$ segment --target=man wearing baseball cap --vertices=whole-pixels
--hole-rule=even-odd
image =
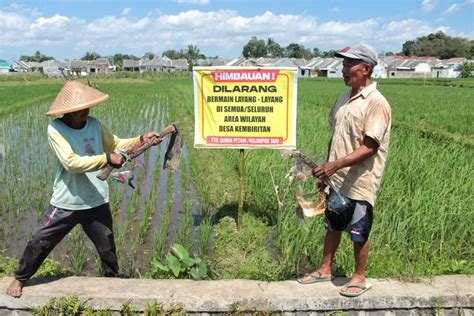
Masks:
[[[348,202],[336,208],[327,207],[325,214],[325,226],[327,230],[325,238],[322,263],[315,272],[307,274],[297,281],[304,284],[314,283],[332,280],[332,264],[343,231],[349,232],[354,245],[355,269],[351,279],[340,291],[340,295],[352,297],[359,296],[371,288],[365,277],[365,272],[369,249],[368,239],[372,224],[372,213],[385,164],[389,142],[391,122],[391,109],[389,103],[377,89],[376,83],[371,80],[372,71],[377,64],[377,54],[374,49],[362,42],[352,47],[341,50],[334,56],[343,58],[343,68],[342,72],[345,84],[351,89],[338,97],[329,115],[329,123],[332,131],[327,162],[313,170],[313,175],[321,180],[329,178],[337,191]],[[328,201],[338,195],[330,191]]]
[[[51,121],[48,126],[48,142],[57,159],[57,165],[51,201],[39,226],[28,243],[20,260],[18,270],[15,271],[15,278],[7,290],[7,294],[14,297],[20,297],[24,283],[32,277],[52,250],[75,225],[80,224],[97,249],[102,265],[104,276],[113,277],[118,275],[118,266],[112,226],[112,218],[109,205],[109,192],[107,182],[98,179],[99,170],[109,164],[118,168],[124,163],[124,158],[114,149],[132,147],[159,135],[155,132],[129,139],[121,139],[109,132],[99,120],[89,116],[89,108],[102,104],[109,96],[78,81],[67,81],[46,114],[60,117]]]

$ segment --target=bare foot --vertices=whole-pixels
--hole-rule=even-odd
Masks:
[[[7,295],[17,298],[21,296],[22,294],[23,283],[22,282],[15,279],[15,280],[12,281],[7,290]]]
[[[363,289],[366,285],[366,281],[365,276],[359,276],[353,275],[348,285],[342,289],[341,288],[341,292],[354,294],[358,294],[364,291]],[[354,286],[359,286],[357,287]]]

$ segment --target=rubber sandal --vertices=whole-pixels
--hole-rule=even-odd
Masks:
[[[361,295],[366,292],[372,288],[372,285],[368,283],[364,286],[358,285],[351,285],[348,283],[344,285],[344,286],[339,293],[340,293],[340,295],[347,297],[357,297]],[[351,288],[356,288],[361,289],[361,291],[356,293],[348,292],[347,292],[343,290],[348,289]]]
[[[309,284],[325,282],[331,281],[335,278],[334,277],[324,278],[321,277],[321,273],[319,272],[315,272],[311,273],[306,273],[303,278],[301,278],[297,279],[298,283],[303,284]],[[308,281],[304,281],[303,279],[308,276],[312,278]]]

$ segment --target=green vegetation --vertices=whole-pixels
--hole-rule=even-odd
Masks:
[[[403,82],[382,80],[378,86],[392,105],[393,119],[392,141],[387,166],[375,211],[376,218],[371,238],[372,250],[367,273],[372,276],[416,275],[424,276],[447,273],[452,270],[474,273],[474,268],[469,260],[473,255],[471,231],[468,226],[474,219],[472,212],[466,212],[466,206],[473,204],[470,191],[474,183],[472,146],[474,138],[471,122],[474,114],[470,99],[474,99],[474,90],[458,86],[410,85],[408,79]],[[324,231],[320,218],[308,220],[309,232],[301,228],[294,214],[294,204],[291,193],[279,211],[270,175],[270,167],[284,164],[278,152],[266,150],[248,150],[246,154],[246,211],[272,224],[277,224],[277,248],[284,268],[278,278],[283,279],[296,275],[299,266],[306,261],[317,266],[321,256]],[[298,148],[313,155],[325,156],[330,133],[326,118],[335,99],[346,88],[340,80],[315,79],[299,80],[298,95]],[[190,150],[192,172],[197,187],[205,187],[205,183],[217,183],[208,188],[202,199],[211,201],[212,207],[218,214],[235,214],[237,206],[238,182],[238,152],[229,150]],[[163,82],[162,87],[170,96],[176,106],[172,108],[178,117],[191,120],[193,115],[191,82],[182,80]],[[344,241],[336,259],[337,268],[349,275],[353,266],[351,244]],[[193,141],[192,126],[185,126],[186,144]],[[276,176],[282,179],[287,171],[285,167]]]
[[[296,43],[291,43],[287,46],[283,47],[272,38],[268,38],[266,41],[253,36],[243,48],[242,55],[247,58],[258,58],[262,57],[277,58],[285,57],[290,58],[301,58],[310,59],[314,57],[334,57],[336,50],[322,51],[314,47],[312,51],[303,45]]]
[[[165,263],[155,258],[151,263],[151,268],[149,274],[152,278],[164,277],[165,278],[184,278],[188,277],[195,280],[199,280],[207,278],[209,273],[207,265],[204,261],[197,257],[192,258],[186,248],[181,245],[176,243],[170,249],[166,257]]]
[[[70,271],[61,267],[60,263],[50,258],[47,258],[42,265],[36,274],[37,277],[65,276],[68,276],[72,274]],[[0,277],[5,276],[13,275],[14,271],[18,268],[18,259],[7,256],[5,249],[0,252]]]
[[[155,300],[148,302],[142,312],[133,305],[130,300],[123,303],[119,311],[112,310],[108,307],[102,307],[92,306],[87,300],[83,300],[74,295],[65,297],[50,299],[45,306],[34,307],[31,311],[33,315],[40,316],[105,316],[122,315],[126,316],[141,315],[147,316],[170,315],[184,315],[184,313],[180,307],[176,307],[170,310],[163,309],[162,304]]]
[[[188,74],[159,75],[119,74],[114,78],[103,76],[94,79],[94,84],[110,95],[110,101],[90,112],[120,137],[136,136],[146,130],[158,130],[171,122],[179,121],[186,145],[186,155],[182,157],[181,173],[169,174],[160,169],[164,153],[154,147],[140,163],[136,173],[137,191],[111,182],[111,205],[121,269],[131,276],[147,275],[152,268],[149,263],[166,257],[172,244],[178,242],[187,248],[190,257],[200,256],[208,262],[215,278],[237,277],[267,280],[281,280],[291,278],[320,262],[324,232],[321,217],[308,219],[304,228],[294,214],[293,187],[282,197],[282,205],[278,205],[270,171],[278,184],[284,185],[290,162],[282,159],[278,150],[246,150],[246,189],[244,226],[239,232],[232,221],[236,217],[238,196],[238,150],[200,150],[193,148],[194,111],[192,81]],[[381,189],[376,205],[368,270],[369,277],[399,276],[403,277],[474,273],[472,225],[474,221],[472,191],[474,184],[473,152],[474,134],[473,79],[379,80],[379,87],[392,106],[393,122],[389,155]],[[37,80],[0,82],[0,141],[4,152],[0,152],[0,178],[3,184],[0,189],[0,213],[7,229],[0,230],[0,247],[8,250],[0,256],[0,273],[11,275],[15,261],[7,257],[24,246],[50,198],[55,162],[47,146],[46,133],[48,119],[44,114],[62,85],[61,80]],[[298,86],[298,118],[297,140],[298,148],[313,156],[325,156],[330,133],[326,118],[336,97],[346,89],[341,80],[319,79],[300,79]],[[91,253],[80,241],[84,236],[66,238],[68,253],[55,253],[51,258],[65,269],[82,275]],[[337,270],[349,276],[353,267],[352,246],[345,236],[336,258]],[[201,217],[191,212],[193,206],[200,210]]]
[[[53,299],[49,300],[45,306],[38,307],[33,309],[33,314],[40,316],[67,315],[78,316],[86,314],[92,315],[93,309],[89,306],[85,300],[81,300],[76,296],[66,297],[57,299]]]
[[[441,31],[420,37],[413,40],[409,40],[404,43],[400,54],[407,56],[434,56],[443,59],[447,59],[455,57],[465,57],[469,59],[474,55],[474,41],[468,38],[456,37],[452,37],[445,34]],[[316,47],[311,50],[303,45],[296,43],[291,43],[287,46],[283,47],[271,38],[265,40],[252,36],[242,50],[242,56],[249,58],[271,57],[273,58],[277,57],[300,58],[310,59],[314,57],[333,57],[336,52],[335,50],[321,51]],[[394,52],[387,52],[387,55],[394,55]]]
[[[244,214],[243,219],[244,225],[238,230],[234,219],[229,217],[225,217],[215,226],[214,255],[212,261],[214,270],[218,272],[222,278],[232,278],[261,280],[268,281],[277,280],[281,274],[280,264],[273,255],[270,246],[273,238],[272,229],[263,222],[248,214]]]
[[[0,277],[7,275],[12,275],[16,268],[18,264],[18,260],[13,258],[11,258],[5,255],[6,252],[4,248],[4,250],[0,251]]]
[[[458,70],[460,71],[460,75],[462,78],[466,78],[473,77],[474,75],[474,63],[470,61],[465,61],[459,66]]]
[[[407,56],[436,56],[442,59],[447,59],[455,57],[462,57],[471,58],[474,54],[474,41],[467,38],[455,37],[451,37],[445,34],[441,31],[424,36],[420,37],[415,40],[410,40],[405,42],[402,47],[402,53]]]
[[[20,56],[20,60],[22,61],[29,62],[41,62],[54,59],[54,57],[44,55],[38,51],[37,50],[35,54],[30,56],[28,55],[24,55]]]

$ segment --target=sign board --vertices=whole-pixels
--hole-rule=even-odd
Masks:
[[[194,147],[199,148],[259,148],[292,149],[296,148],[296,130],[297,68],[216,67],[193,67],[195,124]]]

